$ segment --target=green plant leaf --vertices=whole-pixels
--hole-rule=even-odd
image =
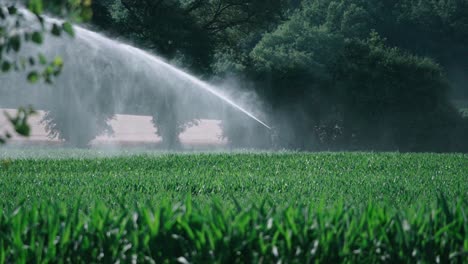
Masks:
[[[47,60],[45,56],[44,55],[40,53],[41,54],[38,54],[39,63],[42,65],[46,65],[47,64]]]
[[[30,0],[28,6],[29,10],[35,14],[42,14],[43,10],[43,4],[42,0]]]
[[[62,67],[63,65],[63,59],[59,56],[55,57],[55,58],[53,62],[53,65],[57,67]]]
[[[54,36],[60,36],[61,34],[61,30],[59,26],[58,25],[54,23],[52,27],[51,32]]]
[[[18,35],[14,35],[16,36],[11,37],[9,41],[9,44],[12,49],[16,52],[18,52],[21,46],[21,41],[19,36]]]
[[[17,8],[14,6],[9,6],[8,9],[8,13],[11,15],[15,15],[17,12]]]
[[[74,35],[74,31],[72,26],[71,23],[67,22],[64,22],[62,25],[62,29],[71,36],[73,37]]]
[[[30,83],[36,83],[39,79],[39,74],[35,71],[33,71],[29,73],[27,77],[27,78]]]
[[[42,44],[43,42],[43,36],[41,32],[40,32],[37,31],[32,34],[31,39],[34,43],[38,44]]]
[[[11,67],[11,63],[7,61],[5,61],[2,63],[1,70],[2,68],[2,72],[6,72],[10,71]]]

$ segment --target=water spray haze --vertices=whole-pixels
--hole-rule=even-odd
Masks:
[[[226,103],[232,106],[256,121],[271,131],[271,127],[269,126],[251,113],[246,110],[237,104],[226,96],[222,94],[218,91],[211,85],[198,79],[195,77],[160,60],[158,62],[163,64],[168,67],[172,70],[176,71],[181,75],[193,82],[195,83],[201,88],[216,96],[222,100]]]
[[[24,73],[8,73],[0,76],[1,83],[0,92],[5,95],[0,98],[0,107],[9,108],[30,104],[39,109],[51,112],[45,121],[50,131],[58,130],[66,131],[70,134],[83,134],[76,137],[84,137],[87,141],[92,140],[93,133],[85,133],[85,129],[106,130],[99,124],[105,123],[116,114],[131,114],[157,116],[157,122],[161,120],[182,120],[174,126],[184,126],[183,122],[203,118],[221,119],[220,110],[228,105],[268,129],[268,125],[250,111],[216,87],[170,64],[163,59],[146,51],[113,39],[79,26],[74,26],[75,35],[73,39],[66,37],[57,38],[48,35],[41,46],[26,44],[19,55],[34,56],[41,52],[48,57],[62,56],[65,63],[64,69],[51,86],[44,84],[31,86],[27,83]],[[50,24],[61,21],[46,17],[46,22]],[[60,118],[66,120],[60,124],[49,122]],[[35,19],[26,12],[27,19]]]
[[[272,128],[248,111],[236,103],[231,99],[224,95],[213,86],[186,72],[164,61],[163,59],[150,54],[142,50],[126,44],[120,43],[122,45],[126,48],[135,53],[142,53],[141,55],[147,57],[155,63],[160,65],[168,70],[173,72],[177,75],[195,84],[197,88],[200,88],[217,97],[226,103],[230,105],[241,112],[245,114],[262,125],[268,129]],[[88,31],[79,27],[75,27],[81,31]],[[90,32],[94,34],[98,33]]]

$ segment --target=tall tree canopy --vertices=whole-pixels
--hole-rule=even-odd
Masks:
[[[47,8],[54,13],[60,13],[63,6],[82,17],[89,17],[90,10],[82,7],[90,5],[94,14],[91,26],[127,40],[166,58],[172,63],[211,80],[234,77],[246,91],[257,93],[263,102],[265,114],[274,127],[273,138],[278,146],[302,149],[363,149],[417,151],[466,151],[468,147],[461,139],[468,128],[467,122],[452,104],[452,98],[468,98],[468,62],[465,58],[468,41],[468,2],[461,0],[430,1],[408,0],[391,1],[384,0],[185,0],[100,0],[75,2],[82,5],[75,8],[66,0],[60,1],[29,1],[31,10]],[[172,116],[170,97],[151,100],[165,102],[152,109],[155,124],[168,145],[178,145],[177,135],[200,118],[194,115]],[[49,61],[39,56],[24,60],[23,64],[11,61],[2,54],[20,48],[16,37],[5,36],[7,40],[0,51],[2,67],[5,71],[40,61],[46,70],[27,73],[31,81],[45,80],[50,81],[59,73],[63,62],[59,59]],[[247,133],[265,133],[259,128],[230,112],[223,125],[224,133],[232,143],[241,146],[259,145],[259,141],[247,139]],[[30,32],[23,40],[41,44],[41,32]],[[69,24],[57,25],[55,29],[69,31]],[[3,8],[1,14],[12,15],[13,10]],[[52,126],[56,118],[50,115]]]
[[[451,141],[452,134],[463,131],[462,119],[449,101],[449,95],[466,93],[463,52],[468,43],[467,2],[462,0],[440,1],[403,0],[399,1],[378,0],[374,1],[354,0],[305,0],[301,1],[271,0],[258,1],[246,0],[220,0],[198,1],[167,0],[151,1],[117,0],[95,0],[94,9],[100,11],[93,21],[102,28],[125,36],[197,73],[221,76],[232,75],[259,94],[266,102],[271,124],[275,124],[275,134],[283,146],[304,149],[327,149],[334,148],[351,149],[454,150],[458,144]],[[246,142],[242,133],[250,129],[237,129],[232,125],[224,124],[225,134],[234,142]]]
[[[452,142],[452,134],[461,132],[457,128],[462,121],[456,110],[449,101],[449,85],[443,69],[431,59],[408,54],[412,50],[402,45],[402,48],[391,48],[391,42],[385,40],[374,30],[379,23],[378,9],[383,15],[385,7],[395,11],[400,5],[389,6],[386,1],[375,2],[359,1],[317,1],[306,1],[301,10],[295,13],[274,31],[265,35],[252,51],[250,57],[255,62],[250,70],[258,73],[258,79],[262,80],[257,88],[267,91],[268,100],[278,112],[275,122],[283,132],[286,143],[298,148],[325,148],[401,150],[407,151],[436,150],[460,150],[459,138]],[[399,20],[395,19],[393,26],[398,26]]]
[[[224,50],[235,47],[239,48],[243,38],[248,38],[255,33],[260,34],[274,26],[276,22],[283,18],[288,6],[286,0],[265,0],[261,1],[247,0],[210,0],[206,1],[194,0],[189,1],[175,0],[142,1],[138,0],[95,0],[93,6],[101,15],[95,16],[94,20],[102,29],[121,34],[171,60],[177,60],[183,65],[198,73],[209,73],[213,57],[217,50]]]

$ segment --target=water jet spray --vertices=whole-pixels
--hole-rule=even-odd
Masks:
[[[182,96],[187,96],[189,86],[198,97],[193,95],[189,99],[193,101],[192,105],[196,105],[194,98],[204,100],[196,90],[196,88],[200,89],[229,105],[270,130],[271,127],[235,102],[212,85],[170,64],[163,59],[148,52],[125,43],[114,40],[80,26],[74,26],[75,37],[69,44],[65,38],[52,38],[46,41],[39,47],[27,46],[26,53],[36,54],[39,50],[49,56],[65,56],[64,60],[66,64],[62,73],[58,78],[56,85],[60,85],[59,89],[87,90],[83,91],[69,92],[76,94],[92,93],[99,94],[106,87],[112,87],[112,89],[103,93],[120,94],[120,98],[114,95],[113,101],[119,101],[115,105],[119,105],[126,110],[128,104],[135,104],[135,102],[130,103],[124,99],[131,96],[131,90],[135,93],[145,88],[157,85],[175,90]],[[48,102],[43,102],[38,99],[48,97],[33,92],[29,97],[28,102],[39,107],[43,105],[46,110]],[[44,16],[46,24],[63,23],[58,19]],[[22,81],[20,76],[15,76],[10,89],[14,89]],[[36,19],[30,12],[23,8],[22,11],[27,19]],[[106,73],[102,68],[110,68]],[[75,100],[83,101],[83,98],[76,98]],[[138,84],[130,80],[139,80]],[[92,102],[87,105],[96,104],[98,102]],[[184,100],[185,106],[187,106],[187,99]],[[165,91],[159,91],[160,96]],[[23,101],[25,96],[19,96]],[[88,108],[85,104],[82,108]],[[191,111],[188,107],[185,111]],[[2,78],[12,78],[7,76]]]

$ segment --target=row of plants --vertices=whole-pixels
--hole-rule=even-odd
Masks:
[[[189,197],[182,203],[162,202],[156,205],[136,205],[125,210],[117,210],[98,203],[91,205],[85,211],[80,204],[70,207],[60,203],[41,204],[19,207],[13,212],[6,213],[0,209],[0,263],[188,263],[332,263],[347,262],[370,263],[382,262],[389,263],[465,263],[468,259],[468,222],[465,210],[467,206],[466,201],[450,202],[441,197],[433,206],[415,207],[399,211],[381,206],[371,202],[364,206],[351,207],[342,202],[304,206],[292,206],[281,209],[264,205],[268,203],[245,206],[227,210],[222,203],[215,201],[198,207]]]
[[[128,205],[147,202],[153,205],[166,198],[174,202],[182,200],[188,193],[192,194],[194,203],[205,203],[214,198],[220,199],[225,208],[234,206],[230,197],[236,197],[242,207],[263,199],[270,199],[275,207],[291,204],[313,204],[320,201],[332,203],[339,200],[345,200],[349,206],[359,206],[370,201],[397,209],[415,206],[427,206],[433,202],[438,193],[443,193],[448,200],[468,200],[468,156],[459,154],[337,153],[249,153],[185,154],[157,153],[133,156],[131,152],[108,152],[99,150],[63,149],[23,149],[1,148],[0,153],[0,206],[7,212],[13,212],[21,202],[26,205],[59,201],[71,207],[79,200],[86,206],[97,200],[112,208],[122,202]],[[106,155],[119,155],[113,158]]]

